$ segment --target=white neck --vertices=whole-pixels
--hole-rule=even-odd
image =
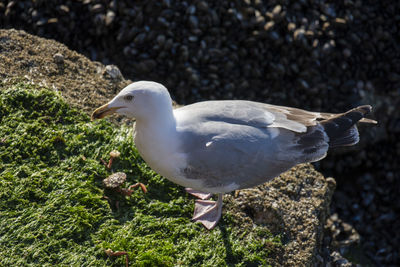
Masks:
[[[171,104],[160,103],[160,105],[151,108],[151,112],[145,113],[144,115],[136,117],[136,129],[137,133],[146,133],[145,139],[153,139],[150,141],[154,142],[158,140],[162,140],[165,141],[166,135],[171,134],[176,131],[176,123]]]

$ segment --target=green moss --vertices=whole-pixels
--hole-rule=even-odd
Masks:
[[[21,83],[0,91],[0,265],[22,266],[28,264],[32,266],[59,265],[72,266],[120,266],[124,264],[124,257],[108,258],[103,250],[127,251],[132,266],[205,266],[249,266],[268,265],[268,257],[271,247],[282,246],[279,237],[273,237],[262,225],[253,229],[242,229],[229,219],[229,214],[225,214],[223,220],[215,230],[209,232],[201,226],[190,221],[194,201],[178,186],[162,178],[147,167],[138,154],[131,138],[132,130],[127,127],[116,127],[105,120],[90,122],[88,116],[72,108],[55,92],[35,86]],[[100,158],[107,159],[110,150],[119,150],[122,156],[113,163],[113,171],[123,171],[128,175],[126,185],[143,182],[148,187],[148,194],[143,194],[139,189],[128,197],[104,190],[101,181],[111,173],[100,162]]]

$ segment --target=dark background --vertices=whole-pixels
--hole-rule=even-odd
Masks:
[[[133,80],[152,80],[165,84],[179,104],[187,104],[206,99],[245,99],[327,112],[342,112],[361,104],[371,104],[374,108],[373,117],[379,121],[378,126],[360,127],[361,143],[355,147],[331,151],[330,156],[315,165],[326,176],[333,176],[337,181],[337,189],[331,206],[332,214],[337,213],[340,219],[352,225],[361,236],[360,250],[370,263],[379,266],[394,266],[400,264],[400,199],[400,173],[399,169],[400,147],[400,14],[400,2],[391,0],[375,1],[348,0],[342,1],[307,0],[291,1],[231,0],[209,1],[174,1],[170,0],[130,1],[89,0],[79,1],[4,1],[0,2],[0,27],[23,29],[30,33],[57,40],[82,53],[91,59],[118,66],[126,78]]]

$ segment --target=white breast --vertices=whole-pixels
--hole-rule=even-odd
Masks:
[[[184,177],[181,171],[187,166],[186,161],[186,155],[179,150],[179,140],[171,133],[160,136],[160,134],[140,126],[136,124],[136,131],[134,139],[139,153],[149,166],[156,172],[171,181],[185,187],[198,188],[202,188],[201,182],[197,180]]]

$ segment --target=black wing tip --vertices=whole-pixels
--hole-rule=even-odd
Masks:
[[[372,112],[372,106],[370,105],[361,105],[363,106],[359,106],[356,108],[352,110],[356,110],[361,113],[363,117],[359,122],[366,123],[376,124],[379,123],[375,120],[367,118],[365,118],[365,116]]]

